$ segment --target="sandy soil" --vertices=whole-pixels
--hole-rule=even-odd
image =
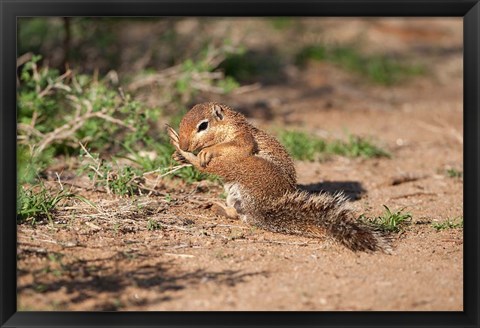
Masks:
[[[18,225],[18,310],[456,310],[463,310],[463,232],[461,228],[438,231],[432,227],[432,223],[463,216],[463,179],[448,177],[446,170],[450,168],[463,171],[462,36],[462,19],[375,20],[345,20],[340,30],[334,19],[323,23],[324,34],[342,41],[357,37],[351,30],[364,31],[366,48],[374,50],[405,51],[429,64],[430,73],[394,87],[375,86],[330,64],[311,62],[306,70],[290,69],[287,83],[266,85],[258,90],[218,99],[244,112],[255,124],[272,131],[277,127],[301,128],[313,135],[329,138],[345,138],[345,132],[372,138],[377,144],[391,152],[393,158],[369,159],[332,158],[321,162],[296,162],[299,184],[310,190],[345,191],[358,213],[372,217],[382,214],[384,204],[394,210],[404,208],[414,216],[412,222],[403,232],[394,234],[394,255],[354,253],[327,239],[313,239],[271,233],[214,215],[207,207],[223,193],[220,185],[204,181],[190,186],[176,180],[164,180],[158,187],[159,195],[123,198],[81,189],[75,190],[97,203],[98,210],[75,201],[56,213],[55,224]],[[147,230],[149,220],[161,221],[162,229]],[[73,176],[69,180],[79,184],[86,182]]]

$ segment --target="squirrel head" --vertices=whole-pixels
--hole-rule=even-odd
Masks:
[[[210,102],[212,103],[204,103],[195,105],[189,112],[187,112],[180,123],[179,132],[179,145],[182,150],[192,152],[198,151],[204,148],[226,141],[232,135],[231,130],[231,126],[225,122],[229,113],[229,109],[226,105]]]

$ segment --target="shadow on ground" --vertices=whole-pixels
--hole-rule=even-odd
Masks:
[[[28,292],[40,293],[51,299],[54,295],[46,296],[49,294],[61,291],[68,297],[62,297],[65,304],[76,304],[91,300],[95,302],[95,310],[102,311],[112,311],[119,310],[124,306],[153,304],[173,300],[174,292],[208,283],[231,287],[247,282],[249,277],[258,276],[268,276],[268,272],[262,271],[254,271],[246,272],[239,270],[210,271],[202,269],[197,269],[190,272],[180,272],[174,265],[173,261],[149,260],[140,253],[131,253],[119,252],[113,256],[101,259],[85,260],[79,259],[64,265],[61,260],[53,265],[49,261],[44,268],[33,271],[33,282],[19,285],[17,289],[17,293]],[[119,301],[122,295],[128,292],[127,287],[135,287],[137,295],[143,292],[155,292],[154,298],[140,298],[127,305]],[[24,270],[18,270],[19,277],[29,273]],[[143,264],[137,262],[141,260],[150,262]],[[97,298],[101,293],[105,297],[101,299]],[[64,258],[62,254],[57,253],[62,259]]]
[[[322,182],[302,185],[298,185],[298,189],[304,190],[316,194],[324,192],[333,195],[342,192],[346,196],[349,201],[354,201],[360,199],[366,192],[361,183],[356,181],[324,181]]]

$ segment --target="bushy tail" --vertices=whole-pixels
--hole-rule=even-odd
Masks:
[[[319,236],[323,234],[329,235],[350,249],[356,251],[364,251],[368,252],[379,251],[390,253],[391,249],[389,239],[383,233],[356,219],[354,212],[349,208],[344,195],[340,194],[333,196],[325,193],[321,194],[310,194],[304,191],[295,191],[286,194],[270,203],[272,205],[256,214],[254,224],[271,231],[308,236]]]

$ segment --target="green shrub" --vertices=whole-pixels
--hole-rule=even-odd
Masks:
[[[390,232],[398,232],[402,230],[404,226],[410,224],[412,219],[412,215],[408,212],[404,213],[403,208],[397,211],[393,212],[384,204],[385,212],[380,216],[373,218],[368,218],[362,214],[359,219],[362,221],[372,225],[376,228],[383,231]]]
[[[434,222],[432,223],[432,227],[438,231],[444,230],[451,229],[463,228],[464,224],[464,221],[463,216],[459,216],[461,217],[453,218],[448,218],[444,221],[440,222]]]
[[[376,146],[366,139],[350,135],[347,142],[339,140],[331,141],[328,142],[320,138],[308,135],[307,133],[298,131],[282,131],[279,135],[280,142],[285,146],[287,150],[294,159],[312,161],[316,159],[321,155],[338,155],[350,157],[362,157],[366,158],[383,157],[390,157],[390,154],[386,151]]]
[[[42,183],[37,186],[26,188],[19,185],[17,197],[17,222],[30,222],[32,225],[46,218],[51,222],[53,217],[52,215],[55,209],[61,201],[68,199],[76,198],[94,207],[93,203],[82,197],[74,194],[66,190],[61,190],[54,192],[48,190]]]
[[[333,47],[329,48],[323,45],[312,45],[306,47],[299,52],[296,57],[296,64],[303,65],[309,60],[326,61],[331,62],[345,69],[359,74],[366,77],[373,82],[384,85],[391,85],[400,82],[410,76],[419,75],[425,73],[425,68],[420,65],[410,64],[400,60],[383,55],[361,55],[355,48],[346,46],[342,47]]]
[[[313,161],[318,153],[324,152],[326,147],[326,142],[318,138],[312,137],[307,134],[303,132],[295,131],[284,131],[279,134],[280,141],[286,148],[290,155],[294,158],[300,160],[306,160]]]

